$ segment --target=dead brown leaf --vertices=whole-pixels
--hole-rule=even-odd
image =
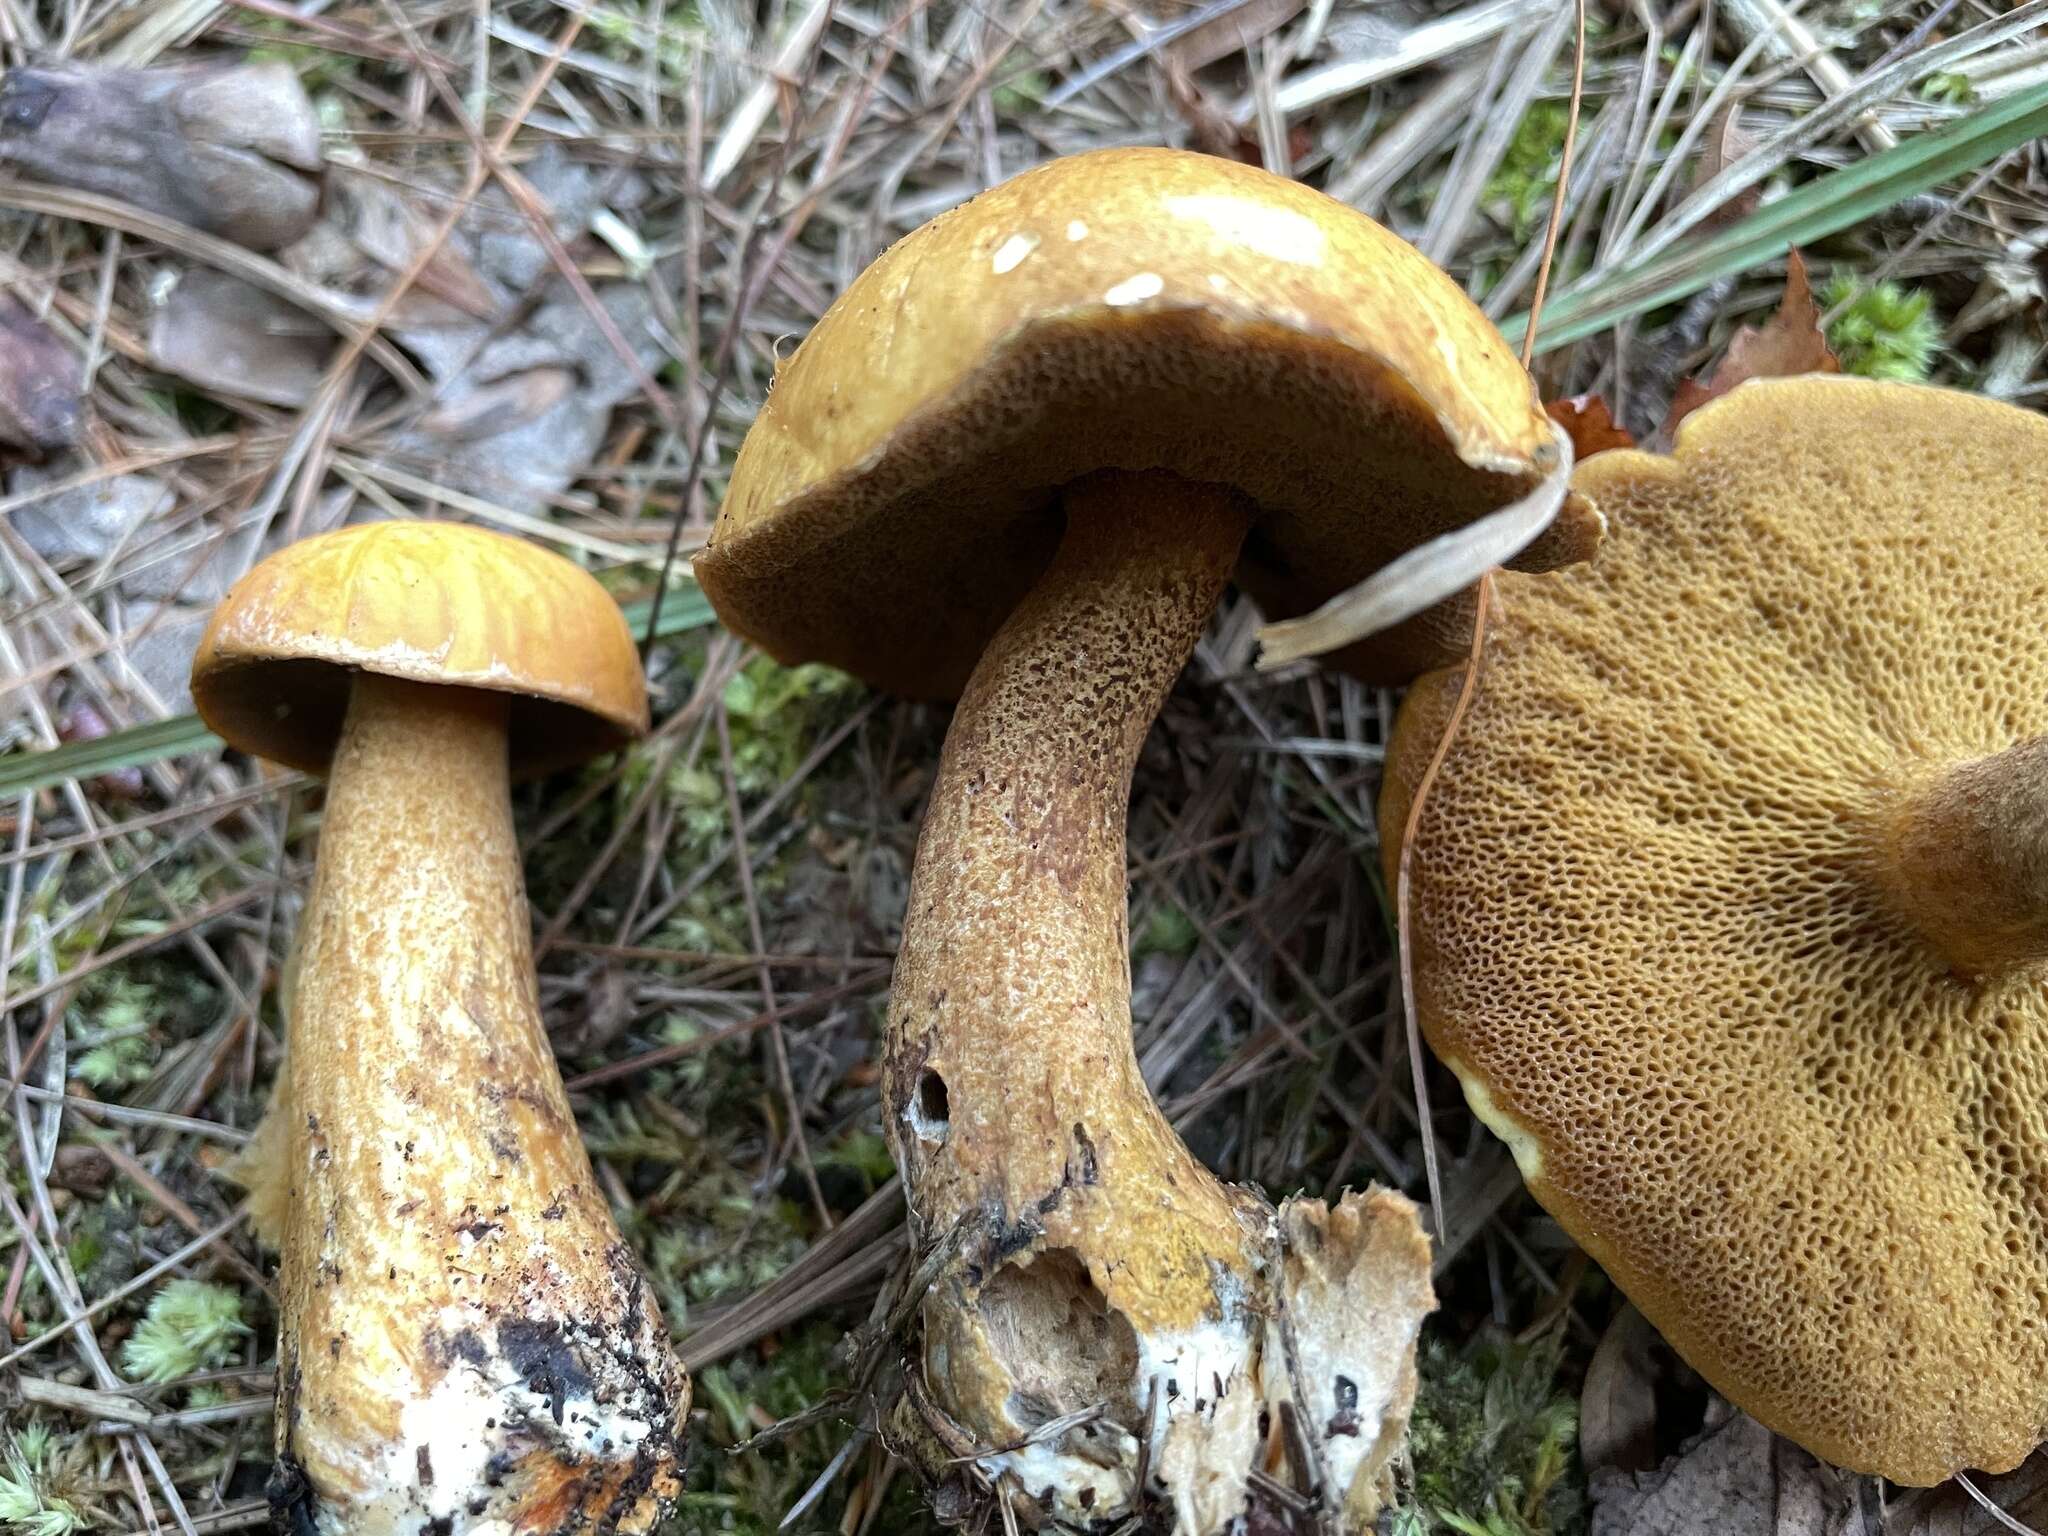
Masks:
[[[1167,44],[1162,52],[1174,64],[1186,70],[1198,70],[1241,51],[1294,19],[1304,7],[1305,0],[1248,0]]]
[[[1887,1536],[2000,1536],[2014,1529],[1973,1498],[1954,1480],[1934,1488],[1912,1490],[1893,1500],[1887,1512]],[[1996,1477],[1971,1473],[1973,1485],[2003,1514],[2027,1531],[2048,1532],[2048,1451],[2037,1452],[2012,1473]]]
[[[11,295],[0,295],[0,442],[39,455],[73,445],[81,429],[81,364],[75,352],[43,324],[25,304]]]
[[[148,342],[151,361],[157,368],[218,392],[281,406],[298,406],[311,398],[321,380],[334,344],[333,332],[279,297],[225,274],[198,267],[185,273],[153,317]]]
[[[1645,1473],[1657,1464],[1657,1363],[1653,1356],[1660,1336],[1633,1304],[1625,1306],[1609,1325],[1589,1363],[1580,1399],[1580,1451],[1588,1475]]]
[[[11,69],[0,83],[0,164],[56,185],[110,196],[259,250],[277,249],[302,236],[318,214],[323,163],[319,120],[295,72],[285,63],[185,66],[132,70],[69,61],[48,66]]]
[[[1689,413],[1751,379],[1838,372],[1841,365],[1827,345],[1803,259],[1795,247],[1789,253],[1785,290],[1778,309],[1762,327],[1743,326],[1735,334],[1722,361],[1707,380],[1683,380],[1676,392],[1662,431],[1668,438]]]
[[[1758,137],[1744,128],[1741,121],[1739,104],[1731,102],[1709,127],[1691,181],[1695,189],[1705,185],[1727,168],[1746,158],[1759,142]],[[1716,208],[1703,222],[1709,228],[1724,226],[1752,212],[1759,204],[1763,189],[1760,184],[1743,190]]]
[[[1859,1477],[1833,1469],[1717,1399],[1707,1428],[1679,1454],[1649,1473],[1612,1473],[1593,1477],[1591,1536],[1881,1536],[1877,1520],[1866,1513],[1859,1495]]]
[[[1581,461],[1604,451],[1635,446],[1634,436],[1615,421],[1605,399],[1596,393],[1555,399],[1546,405],[1546,411],[1565,431],[1572,443],[1575,460]]]

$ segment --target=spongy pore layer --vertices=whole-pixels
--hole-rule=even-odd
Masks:
[[[1574,481],[1609,517],[1610,543],[1593,563],[1549,576],[1503,576],[1480,685],[1425,806],[1411,871],[1416,1000],[1428,1038],[1514,1149],[1532,1189],[1714,1385],[1772,1426],[1840,1465],[1913,1483],[2014,1466],[2048,1434],[2048,971],[2037,964],[1969,975],[1927,937],[1887,860],[1887,829],[1930,781],[2048,733],[2048,421],[2004,405],[1929,389],[1836,378],[1749,383],[1688,420],[1672,458],[1618,451],[1585,462]],[[1396,733],[1381,810],[1391,881],[1398,837],[1463,676],[1451,670],[1418,682]]]

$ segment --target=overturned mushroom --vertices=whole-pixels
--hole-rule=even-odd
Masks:
[[[679,1484],[680,1424],[690,1394],[656,1309],[594,1183],[540,1019],[508,780],[613,748],[645,727],[645,697],[631,637],[612,599],[575,565],[507,537],[453,525],[388,522],[305,539],[254,568],[218,607],[193,664],[193,694],[206,722],[239,748],[328,777],[316,873],[295,955],[286,1064],[245,1170],[261,1229],[283,1252],[277,1455],[270,1496],[289,1529],[355,1536],[475,1532],[648,1531]]]
[[[75,62],[10,69],[0,81],[0,165],[63,186],[109,196],[262,251],[291,244],[310,228],[318,212],[324,163],[318,116],[293,70],[280,63],[231,64],[209,63],[131,70]]]
[[[1301,1502],[1352,1532],[1370,1527],[1413,1399],[1415,1334],[1431,1302],[1427,1245],[1406,1199],[1386,1191],[1273,1207],[1199,1166],[1150,1099],[1131,1046],[1124,868],[1126,803],[1139,746],[1233,572],[1283,613],[1310,607],[1429,536],[1470,523],[1560,471],[1559,451],[1527,377],[1475,308],[1426,260],[1362,216],[1296,184],[1228,162],[1169,150],[1081,155],[1020,176],[910,235],[856,281],[782,370],[742,453],[698,577],[728,623],[784,660],[825,659],[911,695],[960,697],[922,835],[889,1016],[885,1114],[920,1245],[960,1244],[923,1303],[923,1351],[908,1377],[926,1469],[957,1484],[971,1465],[1026,1522],[1222,1533],[1249,1512],[1254,1472],[1292,1483]],[[1548,557],[1582,552],[1598,524],[1571,501]],[[1350,659],[1401,676],[1403,652],[1370,642]]]
[[[1586,461],[1574,476],[1615,524],[1598,560],[1548,577],[1503,577],[1478,687],[1422,810],[1411,860],[1415,1004],[1431,1043],[1514,1154],[1531,1189],[1711,1384],[1774,1429],[1843,1467],[1922,1485],[1967,1468],[2008,1471],[2048,1435],[2048,649],[2040,640],[2048,545],[2048,424],[2031,412],[1958,393],[1830,376],[1750,382],[1685,419],[1672,457],[1620,450]],[[1380,811],[1389,861],[1463,680],[1450,670],[1419,679],[1399,717]]]

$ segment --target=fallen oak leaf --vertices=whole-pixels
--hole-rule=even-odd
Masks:
[[[1572,442],[1575,460],[1580,461],[1600,452],[1635,446],[1635,437],[1614,420],[1607,402],[1598,394],[1589,393],[1552,400],[1545,405],[1546,412],[1565,432]]]
[[[1682,422],[1694,410],[1751,379],[1840,372],[1840,364],[1826,342],[1804,262],[1796,247],[1789,251],[1785,289],[1777,310],[1762,327],[1743,326],[1735,333],[1721,362],[1707,381],[1685,380],[1678,386],[1662,431],[1667,440]]]

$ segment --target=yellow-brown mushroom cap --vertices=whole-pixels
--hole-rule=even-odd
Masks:
[[[295,542],[250,570],[216,607],[191,667],[194,701],[206,724],[236,748],[304,770],[322,772],[338,739],[354,671],[509,694],[514,774],[536,774],[609,750],[648,727],[646,693],[633,637],[615,601],[591,575],[560,556],[510,536],[452,523],[388,521],[347,528]]]
[[[1258,507],[1237,577],[1273,616],[1300,614],[1346,589],[1410,548],[1522,497],[1559,463],[1557,444],[1528,377],[1496,330],[1439,269],[1367,217],[1309,188],[1236,162],[1166,149],[1115,149],[1052,161],[989,190],[898,241],[838,299],[779,373],[741,454],[697,577],[727,623],[783,660],[826,660],[891,690],[928,697],[955,694],[995,628],[1048,563],[1060,532],[1057,488],[1094,470],[1160,470],[1242,489]],[[1443,623],[1408,627],[1332,658],[1371,676],[1402,678],[1445,656]],[[1574,499],[1523,562],[1537,569],[1583,557],[1598,539],[1598,514]]]
[[[1830,377],[1750,383],[1687,419],[1672,458],[1625,450],[1587,460],[1574,476],[1612,523],[1599,557],[1567,572],[1503,578],[1479,686],[1424,808],[1410,871],[1416,1007],[1433,1048],[1461,1077],[1475,1110],[1510,1143],[1532,1190],[1713,1385],[1774,1428],[1842,1466],[1925,1485],[1968,1467],[2007,1471],[2048,1435],[2048,966],[1966,976],[1925,936],[1887,875],[1887,833],[1901,804],[1936,775],[2048,735],[2048,421],[2006,405],[1933,389]],[[1391,880],[1398,836],[1462,679],[1444,670],[1412,689],[1390,752],[1380,815]]]

